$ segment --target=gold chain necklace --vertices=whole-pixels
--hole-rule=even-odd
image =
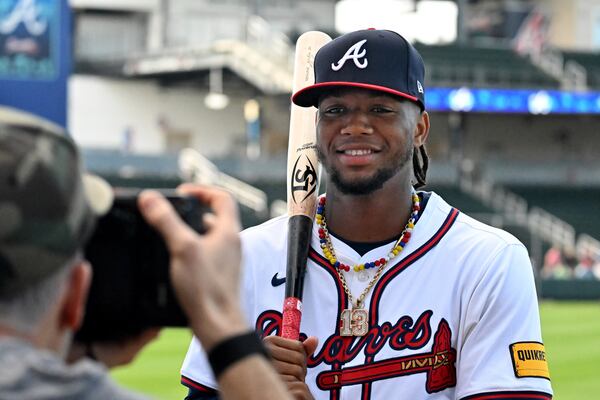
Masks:
[[[403,231],[387,256],[373,262],[357,265],[352,269],[357,272],[366,269],[377,267],[377,271],[366,287],[354,303],[353,296],[342,271],[350,271],[350,266],[338,262],[335,252],[327,227],[324,214],[326,200],[325,196],[320,197],[317,210],[316,221],[320,227],[319,234],[322,249],[327,259],[335,268],[352,308],[342,310],[340,318],[340,336],[363,336],[367,334],[369,326],[368,319],[368,313],[362,306],[367,295],[378,280],[388,262],[402,251],[409,240],[415,225],[418,219],[418,215],[420,208],[420,200],[414,189],[412,192],[412,208],[411,215]]]

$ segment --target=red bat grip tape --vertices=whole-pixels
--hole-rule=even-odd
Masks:
[[[282,332],[281,337],[289,339],[298,340],[300,331],[300,325],[302,313],[302,302],[297,298],[293,297],[289,297],[284,300],[282,323]]]

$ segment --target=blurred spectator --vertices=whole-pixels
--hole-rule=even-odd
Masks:
[[[574,273],[574,277],[578,279],[592,280],[596,278],[593,271],[594,265],[594,260],[590,254],[585,254],[580,260],[575,268]]]
[[[566,266],[569,274],[569,277],[573,278],[574,276],[575,267],[579,264],[579,260],[578,255],[575,249],[576,248],[569,248],[571,247],[564,249],[563,254],[564,265]]]
[[[573,248],[570,247],[563,251],[563,259],[565,263],[565,265],[569,270],[572,276],[574,274],[575,268],[579,262],[579,258],[577,255],[577,251]]]
[[[541,277],[545,279],[570,279],[572,276],[572,270],[565,264],[563,260],[563,256],[561,250],[557,247],[553,245],[546,253],[544,259],[544,264],[541,273]]]
[[[600,280],[600,253],[596,255],[595,263],[592,269],[595,277],[596,279]]]

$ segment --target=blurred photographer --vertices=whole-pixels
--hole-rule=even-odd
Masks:
[[[76,147],[60,128],[27,114],[0,108],[0,399],[62,399],[140,399],[145,398],[118,387],[107,374],[106,367],[129,362],[142,347],[157,335],[158,330],[147,330],[137,337],[111,344],[98,344],[69,351],[72,334],[81,324],[92,275],[89,263],[83,259],[82,248],[93,231],[96,218],[110,208],[112,196],[109,186],[98,178],[83,175]],[[148,191],[141,194],[138,203],[145,218],[164,238],[171,256],[171,279],[180,303],[189,318],[191,328],[207,350],[220,385],[222,398],[287,399],[286,390],[271,367],[261,343],[244,322],[239,306],[238,286],[240,262],[239,225],[236,205],[229,195],[215,189],[184,186],[181,193],[196,196],[214,211],[205,218],[208,234],[199,236],[180,219],[169,202],[157,192]],[[63,360],[70,351],[72,360],[75,353],[93,355],[98,361],[83,357],[69,365]]]

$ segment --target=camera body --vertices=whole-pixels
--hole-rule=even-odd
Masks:
[[[133,336],[150,327],[165,326],[187,326],[187,318],[179,305],[171,284],[169,269],[170,256],[162,238],[144,219],[137,206],[137,197],[139,190],[116,191],[113,206],[107,214],[99,219],[94,232],[85,249],[85,258],[92,264],[93,276],[83,324],[74,339],[81,342],[114,341]],[[172,192],[163,192],[183,220],[201,235],[205,230],[202,224],[202,216],[208,209],[195,198],[176,195]]]

